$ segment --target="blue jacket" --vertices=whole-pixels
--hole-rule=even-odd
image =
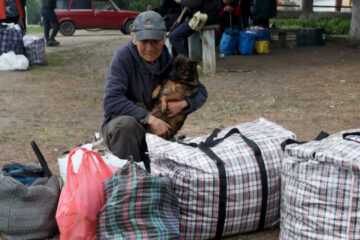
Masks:
[[[152,93],[156,87],[167,75],[171,69],[172,62],[172,58],[165,45],[154,70],[150,71],[145,68],[143,61],[139,54],[136,46],[130,40],[128,45],[117,50],[114,55],[108,71],[105,87],[105,91],[103,104],[104,114],[104,121],[102,127],[102,131],[111,120],[119,116],[124,115],[132,116],[139,121],[146,118],[150,112],[137,105],[139,103],[145,104],[146,108],[150,110],[153,108],[154,102],[152,98]],[[183,111],[186,115],[201,107],[205,102],[207,98],[207,92],[204,86],[200,84],[198,92],[189,98],[186,99],[190,105]]]

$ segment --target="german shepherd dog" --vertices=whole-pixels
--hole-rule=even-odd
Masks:
[[[193,61],[189,58],[182,55],[179,55],[174,58],[173,67],[168,76],[161,84],[157,86],[152,95],[152,99],[157,99],[157,103],[154,107],[151,113],[154,117],[161,119],[169,124],[172,128],[170,136],[167,138],[172,138],[178,131],[184,123],[187,116],[185,114],[181,113],[171,118],[168,118],[167,113],[167,103],[170,101],[181,101],[185,99],[185,97],[189,97],[197,92],[199,83],[198,77],[197,66],[197,62]],[[162,109],[157,105],[161,104],[161,108]]]

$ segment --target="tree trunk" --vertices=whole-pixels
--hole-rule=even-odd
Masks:
[[[350,30],[349,34],[350,44],[352,47],[356,47],[360,45],[360,0],[353,0],[352,11],[352,17],[351,21]]]
[[[301,9],[301,18],[305,19],[309,19],[313,13],[313,0],[302,0]]]

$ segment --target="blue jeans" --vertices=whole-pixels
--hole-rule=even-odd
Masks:
[[[59,30],[59,23],[56,15],[54,9],[47,8],[43,8],[42,11],[43,20],[44,24],[44,33],[45,39],[46,41],[53,40],[54,40],[56,35]],[[49,39],[49,34],[51,27],[51,22],[53,25],[53,29],[50,37]]]
[[[169,38],[170,42],[172,46],[177,52],[178,53],[183,55],[187,57],[189,57],[188,51],[184,44],[183,40],[187,40],[188,37],[194,33],[194,29],[193,31],[189,26],[188,22],[184,22],[175,28],[173,32],[170,33]]]

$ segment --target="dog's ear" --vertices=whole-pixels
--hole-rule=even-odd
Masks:
[[[199,64],[195,61],[191,60],[189,61],[189,65],[193,71],[196,71],[197,69],[197,64]]]

